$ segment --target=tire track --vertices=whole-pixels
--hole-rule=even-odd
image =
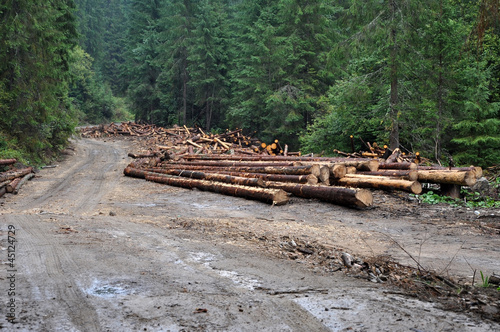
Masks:
[[[8,215],[4,218],[8,224],[16,225],[18,232],[17,238],[20,247],[18,253],[20,269],[27,270],[22,273],[28,277],[26,281],[31,284],[32,294],[39,298],[37,303],[50,300],[53,306],[60,307],[60,310],[48,309],[47,316],[56,315],[69,319],[76,329],[83,331],[101,331],[97,311],[90,303],[73,277],[80,275],[82,271],[66,251],[62,244],[58,242],[57,238],[48,233],[54,226],[44,223],[39,217],[31,215]],[[62,326],[43,326],[50,330],[61,330]],[[43,325],[51,324],[43,321]],[[51,300],[58,299],[57,303]],[[42,307],[41,312],[46,311]]]

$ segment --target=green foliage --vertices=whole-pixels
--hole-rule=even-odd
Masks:
[[[481,278],[482,282],[481,287],[486,288],[490,287],[491,286],[489,282],[489,277],[484,275],[482,271],[480,271]]]
[[[500,208],[500,199],[488,196],[484,196],[479,193],[466,190],[462,190],[461,193],[463,197],[462,199],[457,199],[446,196],[442,196],[432,191],[429,191],[420,195],[411,195],[416,198],[421,202],[425,204],[433,205],[442,203],[449,204],[455,207],[461,206],[471,208]]]
[[[11,141],[15,141],[16,148],[23,150],[37,160],[48,160],[54,152],[63,148],[72,132],[75,124],[74,113],[68,95],[70,74],[69,69],[71,48],[76,44],[76,28],[73,14],[74,6],[72,0],[56,0],[44,3],[22,0],[1,9],[0,16],[2,23],[0,30],[0,89],[0,131],[9,135]]]

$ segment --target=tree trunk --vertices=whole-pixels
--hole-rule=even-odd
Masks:
[[[190,179],[165,175],[161,175],[153,173],[147,172],[145,176],[146,180],[169,185],[174,186],[191,189],[196,188],[202,190],[210,191],[226,195],[240,197],[257,200],[275,205],[283,205],[287,203],[289,199],[285,191],[277,189],[273,189],[250,187],[228,184],[208,181],[204,180]]]
[[[8,193],[12,193],[15,189],[17,185],[18,185],[22,178],[20,177],[14,179],[6,186],[6,190]]]
[[[370,207],[373,203],[373,197],[370,191],[349,188],[325,186],[319,186],[296,184],[289,184],[277,182],[266,182],[267,186],[270,188],[279,188],[296,196],[306,198],[313,198],[339,205],[365,208],[366,207]]]
[[[477,181],[476,177],[474,172],[470,171],[458,171],[438,170],[432,171],[422,170],[418,170],[418,178],[420,182],[432,183],[445,184],[452,184],[464,186],[470,186],[474,185]]]
[[[392,170],[388,169],[390,170],[381,170],[373,172],[360,172],[356,174],[364,175],[381,176],[390,177],[394,177],[404,179],[402,180],[417,181],[418,179],[418,175],[417,171],[413,170]]]
[[[379,164],[379,168],[381,169],[385,169],[404,170],[416,170],[417,168],[417,164],[408,162],[402,162],[390,163],[382,162]]]
[[[421,184],[417,181],[411,181],[395,179],[384,177],[371,177],[367,176],[363,177],[353,177],[358,175],[356,174],[348,176],[338,180],[337,181],[338,184],[344,186],[364,188],[370,188],[386,190],[401,190],[409,192],[415,194],[419,194],[422,192],[422,188]]]
[[[250,178],[217,173],[207,173],[199,171],[193,171],[177,169],[169,169],[156,172],[152,170],[150,171],[153,172],[163,174],[173,175],[190,178],[197,179],[227,183],[240,185],[249,186],[265,187],[264,181],[260,177]]]
[[[394,150],[399,147],[399,114],[398,86],[398,69],[397,65],[398,49],[397,41],[396,37],[397,33],[395,25],[396,25],[396,0],[389,1],[390,11],[392,16],[391,20],[390,33],[389,39],[391,44],[390,57],[390,114],[391,128],[389,140],[390,142],[390,149]]]
[[[28,173],[30,174],[25,175],[19,182],[16,186],[13,191],[13,194],[17,194],[21,187],[29,180],[33,177],[34,177],[34,174],[32,173]]]

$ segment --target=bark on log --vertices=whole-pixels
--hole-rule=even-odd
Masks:
[[[344,186],[360,188],[370,188],[386,190],[401,190],[409,192],[415,194],[420,194],[422,191],[422,187],[419,181],[414,181],[400,180],[396,179],[379,177],[349,177],[347,176],[337,181],[338,184]],[[355,174],[351,176],[355,176]]]
[[[273,174],[259,173],[239,172],[235,172],[227,171],[227,168],[217,167],[200,167],[190,166],[189,169],[185,166],[182,170],[196,170],[202,171],[206,173],[215,173],[248,178],[261,178],[265,181],[271,181],[286,182],[308,184],[314,185],[318,183],[318,178],[312,174],[306,175],[291,175]],[[169,171],[173,168],[160,168],[156,167],[154,168],[146,168],[145,170],[158,173],[165,174],[170,174]]]
[[[473,186],[477,181],[475,173],[472,171],[458,171],[438,170],[434,171],[418,170],[418,178],[420,182],[434,183],[443,184],[452,184],[466,186]]]
[[[483,175],[483,171],[481,167],[476,167],[472,166],[468,167],[453,167],[450,169],[449,167],[441,166],[418,166],[417,170],[440,171],[442,170],[447,171],[470,171],[474,172],[476,178],[478,179],[482,177]]]
[[[406,170],[417,170],[417,164],[408,162],[400,162],[392,163],[382,162],[379,164],[379,168],[382,169],[387,169]]]
[[[194,171],[178,169],[168,169],[156,172],[156,173],[172,175],[196,179],[234,184],[248,186],[265,187],[264,181],[259,177],[252,178],[235,176],[225,174],[215,173],[209,173],[198,171]],[[155,169],[146,169],[146,171],[155,172]]]
[[[140,154],[128,153],[128,157],[135,158],[133,159],[146,158],[152,158],[157,156],[157,153],[150,153]]]
[[[373,202],[373,196],[371,192],[366,190],[349,188],[325,186],[317,186],[297,184],[289,184],[277,182],[267,182],[267,187],[281,189],[296,196],[306,198],[315,198],[324,201],[339,205],[364,208],[372,206]]]
[[[386,160],[387,163],[394,163],[398,162],[398,159],[401,154],[401,152],[399,148],[396,148],[392,153]]]
[[[6,186],[6,190],[8,193],[12,193],[15,189],[18,184],[21,180],[23,178],[19,177],[14,179]]]
[[[233,172],[217,171],[217,173],[243,177],[254,178],[260,178],[265,181],[270,181],[285,182],[307,184],[314,185],[318,183],[318,178],[312,174],[306,175],[287,175],[277,174],[255,173]]]
[[[6,187],[11,181],[12,180],[5,180],[7,181],[0,182],[0,188]]]
[[[34,171],[32,167],[28,167],[28,168],[21,169],[19,170],[9,171],[2,173],[0,173],[0,182],[6,181],[7,180],[11,180],[18,177],[21,177]]]
[[[413,181],[418,181],[418,175],[417,171],[413,170],[378,170],[380,171],[370,172],[358,172],[358,174],[363,175],[382,176],[391,177],[395,177],[406,180]]]
[[[206,161],[185,161],[169,162],[164,165],[177,165],[176,168],[181,168],[184,166],[196,166],[219,167],[291,167],[297,165],[293,162],[270,162],[272,161],[263,162],[255,161],[257,162],[245,161]]]
[[[349,161],[341,162],[338,164],[342,164],[348,167],[354,167],[358,170],[363,171],[377,171],[379,168],[379,162],[375,160],[370,160],[368,161]]]
[[[2,197],[6,192],[6,188],[5,187],[1,187],[0,190],[0,197]]]
[[[18,161],[15,159],[0,159],[0,165],[11,165],[16,163]]]
[[[190,189],[196,188],[202,190],[210,191],[222,194],[250,199],[258,200],[264,202],[275,205],[283,205],[287,203],[289,199],[285,191],[277,189],[260,188],[235,185],[208,181],[204,180],[190,179],[166,175],[161,175],[153,173],[147,172],[145,176],[146,180]]]

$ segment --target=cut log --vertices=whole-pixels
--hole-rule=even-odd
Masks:
[[[353,177],[357,175],[355,174],[348,177],[349,175],[341,179],[337,180],[337,184],[344,186],[360,188],[370,188],[386,190],[392,191],[395,190],[401,190],[409,192],[415,194],[420,194],[422,191],[422,187],[420,182],[416,181],[412,181],[402,180],[385,177],[371,177],[367,176],[361,177]]]
[[[183,166],[197,166],[220,167],[290,167],[295,166],[295,162],[273,162],[269,161],[263,162],[258,161],[254,162],[248,161],[206,161],[185,161],[169,162],[164,164],[165,166],[172,165],[176,165],[175,168],[183,168]]]
[[[342,164],[346,166],[347,167],[354,167],[358,170],[363,171],[377,171],[379,168],[379,162],[375,160],[371,160],[367,161],[350,161],[340,162],[337,164]]]
[[[321,166],[320,169],[320,173],[318,177],[318,178],[320,181],[320,182],[325,184],[330,185],[330,168],[327,166]]]
[[[471,171],[460,171],[438,170],[434,171],[418,170],[418,178],[420,182],[434,183],[441,184],[452,184],[464,186],[473,186],[477,181],[476,177],[475,172]]]
[[[483,175],[483,171],[481,167],[476,167],[472,166],[468,167],[453,167],[450,169],[449,167],[441,166],[418,166],[417,170],[440,171],[472,171],[477,179],[481,178]]]
[[[274,188],[281,189],[298,197],[307,198],[313,198],[339,205],[364,208],[372,206],[373,202],[373,195],[367,190],[327,186],[319,186],[296,184],[289,184],[277,182],[267,182],[266,184],[268,188]]]
[[[10,185],[11,180],[5,180],[7,181],[0,182],[0,188],[6,187],[9,183]]]
[[[23,178],[19,177],[14,179],[6,186],[6,190],[8,193],[12,193],[15,189],[18,184],[21,180]]]
[[[232,172],[218,171],[217,173],[230,175],[235,176],[247,177],[252,178],[260,178],[265,181],[270,181],[285,182],[307,184],[314,185],[318,183],[318,178],[312,174],[306,175],[287,175],[277,174],[255,173]]]
[[[417,164],[408,162],[398,162],[392,163],[382,162],[378,165],[380,169],[386,169],[405,170],[417,170]]]
[[[362,175],[383,176],[390,177],[394,177],[406,180],[413,181],[418,181],[418,175],[417,171],[413,170],[392,170],[388,169],[390,170],[381,170],[373,172],[358,172],[358,174]]]
[[[21,177],[34,171],[32,167],[29,167],[27,168],[12,171],[8,171],[3,173],[0,173],[0,182],[1,182],[14,179],[14,178]]]
[[[157,155],[157,153],[148,153],[140,154],[128,153],[128,157],[130,157],[135,159],[142,158],[149,158],[156,157]]]
[[[0,197],[2,197],[6,192],[6,188],[5,187],[1,187],[0,190]]]
[[[199,171],[193,171],[177,169],[167,169],[157,173],[172,175],[196,179],[220,182],[241,185],[246,186],[250,186],[265,187],[264,181],[259,177],[252,178],[235,176],[223,174],[215,173],[207,173]],[[148,171],[155,172],[153,169],[145,169]]]
[[[347,172],[347,169],[345,165],[337,164],[335,165],[330,167],[330,178],[332,179],[336,179],[343,178]]]
[[[201,180],[184,178],[167,175],[163,175],[147,172],[145,176],[146,180],[169,185],[174,186],[191,189],[196,188],[202,190],[210,191],[222,194],[250,199],[258,200],[264,202],[275,205],[283,205],[287,203],[289,199],[285,191],[277,189],[260,188],[235,185]]]
[[[191,166],[193,169],[190,168],[189,170],[197,170],[202,171],[206,173],[215,173],[229,175],[238,177],[253,178],[261,178],[265,181],[271,181],[286,182],[308,184],[314,185],[318,183],[318,178],[312,174],[306,175],[291,175],[273,174],[259,173],[239,172],[235,172],[227,171],[227,168],[215,167],[205,168],[207,167],[197,167]],[[164,174],[172,174],[168,172],[172,168],[148,168],[144,170]],[[186,170],[186,166],[185,168],[182,170]]]
[[[398,162],[398,158],[400,157],[401,153],[400,149],[398,148],[396,148],[392,153],[386,160],[387,163],[394,163]]]
[[[18,161],[15,159],[0,159],[0,165],[11,165],[16,163]]]
[[[21,187],[29,180],[34,177],[34,174],[32,173],[28,173],[30,174],[25,175],[19,182],[16,186],[13,192],[13,194],[17,194]]]

